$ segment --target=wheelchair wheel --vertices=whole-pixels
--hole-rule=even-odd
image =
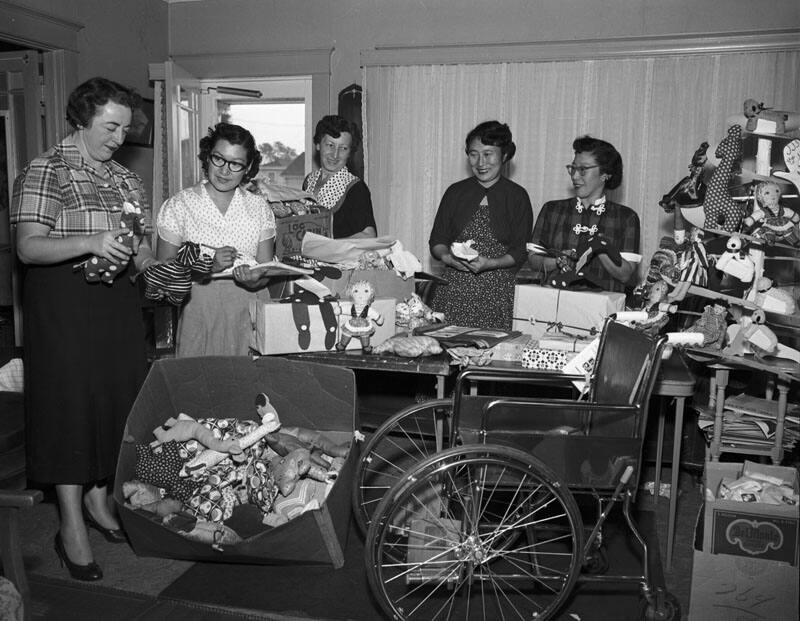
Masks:
[[[580,512],[571,493],[542,462],[515,448],[496,445],[470,445],[448,449],[416,465],[388,491],[376,509],[366,538],[365,560],[369,584],[388,617],[397,620],[547,619],[554,615],[572,591],[581,569],[583,527]]]
[[[374,433],[362,449],[352,490],[352,500],[354,516],[361,532],[365,534],[374,511],[386,492],[412,466],[441,450],[449,435],[449,425],[452,403],[449,399],[440,399],[412,405],[398,412],[384,422]]]
[[[640,600],[639,617],[642,621],[680,621],[681,617],[681,610],[679,601],[672,593],[663,592],[663,606],[660,612],[655,604],[645,598]]]

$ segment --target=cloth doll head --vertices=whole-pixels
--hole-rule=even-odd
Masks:
[[[772,212],[777,211],[782,194],[780,187],[777,183],[770,181],[766,181],[758,184],[755,189],[755,198],[762,208],[767,208]]]
[[[356,306],[362,307],[372,303],[375,297],[375,290],[372,284],[368,281],[364,280],[360,280],[350,284],[346,291],[346,296],[349,297]]]

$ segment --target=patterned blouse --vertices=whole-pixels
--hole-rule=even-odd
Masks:
[[[87,164],[76,146],[62,142],[32,160],[15,181],[11,213],[11,223],[38,223],[50,227],[49,237],[61,238],[80,235],[91,235],[119,227],[123,200],[137,201],[142,209],[150,232],[151,215],[147,195],[144,191],[141,179],[134,173],[112,160],[103,164],[109,176],[103,177]]]
[[[255,259],[259,243],[276,236],[276,227],[274,215],[266,199],[262,196],[238,188],[224,216],[218,209],[205,188],[206,180],[178,193],[164,202],[157,216],[157,228],[159,237],[169,243],[178,246],[187,241],[199,243],[207,253],[210,249],[225,246],[233,247],[246,259]]]

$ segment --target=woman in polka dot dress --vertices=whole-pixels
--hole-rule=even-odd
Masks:
[[[179,322],[176,355],[180,357],[210,355],[245,355],[249,353],[250,326],[249,303],[256,295],[256,290],[267,285],[267,277],[247,266],[270,261],[274,258],[275,222],[272,211],[265,199],[244,189],[243,185],[257,174],[261,157],[251,133],[238,125],[219,123],[200,142],[200,158],[206,178],[200,183],[181,191],[163,203],[157,219],[158,241],[158,258],[166,262],[174,257],[182,243],[190,241],[200,244],[202,250],[214,257],[212,274],[232,269],[233,279],[207,279],[194,282],[187,302],[183,308]]]
[[[497,121],[487,121],[474,128],[466,137],[466,151],[473,176],[450,186],[443,196],[434,223],[429,242],[431,254],[445,265],[443,276],[450,284],[437,286],[432,303],[433,310],[444,313],[447,322],[456,325],[511,330],[515,277],[518,267],[527,259],[526,244],[532,228],[532,207],[526,190],[502,175],[502,167],[513,157],[515,150],[510,129]],[[452,243],[469,242],[478,255],[470,259],[459,258],[453,254]]]

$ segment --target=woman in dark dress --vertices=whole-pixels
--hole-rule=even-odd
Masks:
[[[360,146],[360,133],[355,125],[337,114],[324,117],[317,123],[313,139],[315,146],[315,158],[319,167],[306,177],[303,184],[303,189],[314,194],[318,202],[332,211],[333,215],[332,238],[352,238],[377,237],[377,231],[369,189],[364,182],[348,170],[347,163]]]
[[[33,160],[16,181],[11,218],[15,225],[18,256],[24,265],[23,305],[27,475],[34,481],[55,485],[60,512],[60,526],[55,538],[56,552],[74,578],[88,581],[102,579],[102,570],[94,560],[86,527],[96,528],[110,542],[126,542],[108,496],[108,482],[114,473],[126,418],[146,372],[146,355],[139,291],[129,277],[156,261],[146,241],[134,237],[130,247],[121,241],[127,229],[120,226],[123,203],[138,206],[149,218],[149,207],[140,177],[110,159],[123,142],[140,99],[134,91],[104,78],[94,78],[78,86],[68,99],[67,118],[75,130],[58,144]],[[93,256],[108,260],[117,267],[117,275],[110,283],[93,281],[74,267]]]
[[[431,254],[445,265],[443,276],[450,284],[437,286],[432,303],[433,310],[444,313],[447,322],[455,325],[511,330],[516,271],[527,258],[526,243],[531,231],[533,219],[531,203],[526,190],[502,175],[502,167],[514,156],[515,148],[509,127],[496,121],[488,121],[480,124],[466,136],[466,151],[473,176],[449,186],[441,201],[429,240]],[[470,243],[470,247],[478,254],[473,258],[459,258],[453,251],[453,243]]]

